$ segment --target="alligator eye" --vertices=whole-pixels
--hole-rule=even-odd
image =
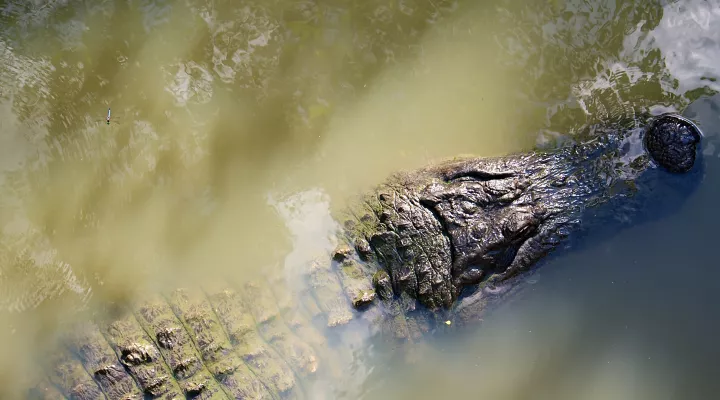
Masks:
[[[695,163],[696,153],[696,147],[699,143],[702,136],[699,129],[690,121],[678,115],[662,115],[654,120],[646,130],[644,141],[645,148],[656,163],[670,172],[681,173],[689,171]]]

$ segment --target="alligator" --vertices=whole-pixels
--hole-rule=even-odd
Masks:
[[[408,343],[447,329],[479,323],[485,313],[529,284],[527,279],[550,253],[570,244],[578,232],[592,230],[599,214],[621,220],[645,208],[657,185],[698,170],[702,132],[693,122],[677,114],[661,114],[634,126],[609,125],[593,128],[587,139],[549,150],[487,158],[457,157],[416,170],[396,173],[336,216],[342,222],[337,249],[308,266],[304,276],[307,289],[291,294],[285,275],[269,271],[260,279],[240,283],[182,288],[160,293],[147,293],[127,306],[114,308],[103,316],[76,325],[47,356],[44,374],[29,392],[34,398],[86,400],[151,398],[244,399],[283,399],[308,397],[304,384],[321,370],[334,370],[328,353],[328,337],[320,332],[358,324],[391,341]]]

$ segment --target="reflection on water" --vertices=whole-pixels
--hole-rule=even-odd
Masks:
[[[713,201],[717,103],[701,98],[717,92],[720,3],[713,1],[549,1],[545,2],[420,0],[408,1],[309,2],[284,0],[229,2],[175,1],[65,1],[7,1],[0,4],[0,220],[0,378],[4,389],[17,391],[44,339],[77,308],[130,298],[135,293],[223,275],[243,280],[267,265],[284,265],[289,276],[309,258],[333,246],[325,234],[335,228],[327,213],[393,171],[460,154],[493,155],[540,146],[551,147],[581,132],[586,124],[690,107],[705,129],[708,180],[684,210],[661,221],[641,226],[548,265],[533,294],[498,314],[482,331],[434,344],[418,367],[353,367],[357,373],[340,385],[346,397],[420,397],[480,395],[496,398],[707,398],[718,389],[707,371],[717,346],[710,340],[715,327],[700,309],[714,303],[710,267],[713,214],[701,214]],[[110,126],[103,121],[108,107],[113,109]]]

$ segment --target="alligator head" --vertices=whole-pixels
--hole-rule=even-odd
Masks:
[[[464,288],[470,287],[477,293],[495,295],[511,288],[511,279],[530,269],[551,251],[561,245],[576,228],[587,224],[587,210],[618,197],[629,196],[626,190],[618,190],[619,185],[632,188],[632,182],[652,166],[650,159],[665,170],[675,173],[689,172],[695,163],[701,132],[691,121],[677,115],[666,114],[654,118],[642,129],[612,131],[586,142],[543,153],[532,153],[493,158],[470,158],[453,160],[410,173],[397,174],[379,188],[375,195],[365,198],[359,210],[354,209],[355,223],[349,224],[348,235],[362,258],[375,265],[390,278],[383,288],[375,288],[382,299],[401,299],[406,311],[413,311],[415,300],[432,310],[447,310],[455,305]],[[634,151],[627,150],[629,143],[635,143]]]

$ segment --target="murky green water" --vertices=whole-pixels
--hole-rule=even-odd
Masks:
[[[0,381],[10,395],[16,390],[42,339],[77,306],[126,299],[136,292],[208,277],[230,275],[242,279],[271,264],[291,268],[330,246],[321,239],[333,223],[326,213],[395,171],[460,154],[492,155],[558,144],[590,123],[629,117],[641,112],[684,111],[688,105],[705,130],[708,178],[682,211],[551,262],[532,295],[498,314],[488,328],[436,345],[424,364],[397,370],[381,365],[348,379],[346,398],[418,398],[455,397],[513,399],[712,399],[720,388],[710,371],[717,367],[716,283],[714,241],[716,213],[707,210],[716,205],[718,101],[711,97],[720,86],[720,1],[452,1],[448,0],[366,1],[0,1],[0,222],[3,228],[0,238]]]

